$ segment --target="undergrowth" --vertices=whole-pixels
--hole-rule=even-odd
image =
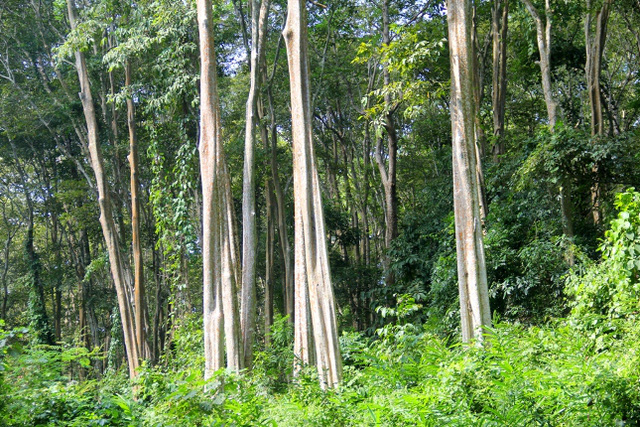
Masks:
[[[123,372],[112,372],[100,380],[70,381],[68,374],[80,362],[60,348],[28,348],[20,354],[5,355],[2,383],[3,402],[0,425],[11,426],[197,426],[226,425],[249,426],[357,426],[361,425],[394,426],[416,425],[427,426],[457,425],[462,426],[601,426],[636,425],[640,424],[639,327],[628,323],[622,333],[625,338],[608,337],[606,352],[590,338],[590,334],[564,320],[544,327],[525,327],[514,324],[498,323],[487,336],[485,347],[452,345],[426,330],[407,324],[390,324],[378,331],[375,340],[353,333],[343,335],[341,342],[346,361],[344,382],[337,390],[321,391],[312,369],[305,370],[295,379],[273,373],[286,349],[273,347],[260,356],[264,362],[257,364],[252,374],[235,375],[220,371],[206,393],[200,366],[181,368],[175,365],[144,368],[132,389]],[[196,361],[202,355],[190,354]]]

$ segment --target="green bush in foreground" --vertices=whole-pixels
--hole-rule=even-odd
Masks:
[[[587,263],[567,279],[567,293],[572,299],[573,310],[570,318],[555,320],[544,326],[528,326],[497,321],[493,330],[487,332],[485,347],[467,347],[444,339],[438,326],[412,324],[421,307],[410,294],[400,296],[396,307],[378,310],[388,322],[371,337],[358,333],[344,333],[340,340],[345,362],[344,381],[337,390],[321,391],[313,369],[305,369],[294,379],[292,373],[293,360],[291,327],[285,318],[277,318],[271,333],[271,346],[257,353],[253,372],[237,375],[221,371],[207,385],[202,379],[204,366],[201,324],[197,316],[183,320],[174,332],[173,348],[157,367],[144,366],[132,385],[123,370],[109,372],[101,380],[76,380],[89,374],[93,354],[82,348],[29,344],[28,330],[0,331],[0,426],[283,426],[631,426],[640,425],[640,326],[637,322],[640,276],[640,193],[628,191],[617,198],[618,213],[601,247],[603,258],[600,263]]]
[[[538,425],[561,426],[601,426],[636,425],[640,424],[639,328],[628,323],[622,332],[625,340],[606,336],[608,351],[599,351],[588,333],[577,329],[568,322],[562,321],[546,327],[529,327],[499,323],[488,336],[486,348],[451,346],[428,331],[400,322],[381,328],[374,340],[352,333],[343,337],[343,350],[348,356],[344,384],[338,389],[324,392],[318,386],[312,370],[306,371],[288,384],[286,377],[274,392],[274,378],[263,375],[232,375],[222,372],[214,378],[210,388],[218,391],[205,392],[201,369],[181,371],[176,367],[144,368],[137,382],[135,399],[124,375],[114,373],[100,381],[71,382],[65,373],[75,361],[62,361],[60,349],[26,349],[21,356],[9,356],[3,393],[6,404],[0,417],[0,425],[11,426],[175,426],[228,425],[247,426],[426,425],[491,426]],[[31,368],[33,375],[23,376]]]

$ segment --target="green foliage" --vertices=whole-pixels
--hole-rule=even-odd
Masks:
[[[293,326],[290,322],[287,316],[282,316],[276,313],[270,333],[270,345],[263,350],[255,353],[254,365],[252,371],[253,381],[264,386],[266,390],[273,391],[278,391],[283,389],[291,379],[294,364],[293,345]]]
[[[610,228],[605,233],[605,237],[599,249],[602,254],[602,261],[588,263],[580,274],[575,274],[568,279],[567,293],[573,297],[573,306],[572,315],[576,322],[589,330],[593,331],[594,337],[598,337],[605,333],[612,333],[618,337],[620,333],[621,323],[630,319],[635,319],[640,309],[640,279],[640,194],[632,188],[617,195],[615,203],[618,214],[610,223]]]

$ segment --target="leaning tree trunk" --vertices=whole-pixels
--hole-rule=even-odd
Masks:
[[[224,366],[224,352],[226,343],[227,367],[237,371],[242,368],[242,348],[240,341],[237,300],[235,289],[238,277],[235,267],[235,237],[233,233],[234,228],[230,214],[230,192],[228,176],[222,143],[219,103],[217,88],[217,69],[213,41],[212,9],[210,0],[197,0],[197,9],[200,44],[201,66],[200,92],[201,106],[200,114],[201,128],[199,144],[203,210],[202,223],[203,279],[203,304],[205,359],[205,379]]]
[[[333,292],[329,268],[329,263],[321,195],[312,137],[312,123],[305,0],[289,0],[286,25],[283,33],[286,43],[290,78],[294,171],[295,226],[296,302],[296,337],[295,349],[299,351],[306,343],[299,341],[310,329],[303,324],[309,310],[313,330],[316,364],[322,387],[332,387],[338,384],[342,376],[342,365],[338,340],[337,325]],[[308,296],[308,306],[305,300],[305,288]]]
[[[100,212],[100,222],[108,251],[112,277],[115,285],[124,335],[124,339],[130,376],[134,377],[140,362],[141,353],[137,345],[132,296],[130,271],[125,267],[123,256],[120,251],[119,239],[113,215],[108,183],[105,175],[103,158],[99,142],[98,127],[85,57],[81,50],[77,50],[75,54],[76,60],[76,67],[80,84],[80,97],[87,128],[88,147],[91,164],[95,174]],[[67,0],[67,4],[71,28],[75,30],[77,17],[73,0]]]
[[[469,342],[473,339],[482,341],[484,331],[491,323],[480,211],[480,197],[478,192],[474,121],[473,73],[472,66],[474,62],[472,35],[471,2],[467,0],[448,0],[449,45],[451,58],[451,112],[453,149],[454,205],[458,274],[461,313],[462,337],[464,342]]]

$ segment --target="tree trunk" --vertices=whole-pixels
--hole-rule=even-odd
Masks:
[[[557,119],[557,102],[553,95],[551,75],[551,65],[550,61],[551,41],[552,13],[550,5],[550,0],[545,0],[545,20],[544,23],[540,15],[531,2],[531,0],[523,0],[527,9],[534,20],[536,27],[537,37],[540,59],[540,66],[542,78],[542,84],[545,101],[547,107],[549,126],[550,132],[554,132]],[[572,213],[573,209],[571,198],[571,183],[565,176],[562,180],[559,190],[563,230],[564,235],[570,239],[573,239]],[[570,250],[568,255],[569,263],[573,265],[573,255]]]
[[[472,38],[472,23],[471,2],[467,0],[449,0],[448,5],[449,45],[451,60],[451,113],[453,144],[454,205],[458,274],[463,342],[469,342],[473,339],[482,341],[485,328],[491,325],[491,321],[480,212],[480,197],[478,193],[476,150],[474,124],[473,66],[474,60]]]
[[[111,201],[108,184],[104,171],[104,165],[99,140],[97,120],[90,87],[90,83],[84,53],[78,49],[75,53],[77,71],[81,90],[79,94],[87,127],[88,146],[92,167],[95,174],[100,212],[100,222],[109,255],[111,272],[115,286],[119,305],[130,377],[134,377],[139,364],[140,353],[135,339],[136,335],[132,302],[131,280],[130,273],[125,267],[123,258],[119,248],[119,240],[112,212]],[[76,28],[76,12],[73,0],[67,0],[69,19],[72,29]]]
[[[252,26],[250,60],[250,88],[246,105],[245,142],[245,151],[243,177],[243,202],[242,206],[243,224],[242,284],[241,305],[241,322],[244,357],[244,366],[250,368],[252,364],[253,350],[253,337],[255,329],[256,295],[255,285],[256,275],[257,239],[255,196],[255,164],[254,155],[257,108],[262,79],[260,74],[263,70],[262,64],[264,56],[263,54],[270,0],[251,0]]]
[[[537,42],[539,51],[543,93],[548,113],[549,127],[552,132],[555,127],[557,119],[557,102],[553,95],[550,58],[551,44],[552,10],[551,12],[550,0],[545,0],[545,23],[542,18],[531,2],[531,0],[523,0],[527,9],[534,20],[536,26],[537,38]]]
[[[235,291],[238,275],[236,270],[234,226],[230,214],[230,190],[222,142],[219,103],[217,88],[217,69],[213,41],[212,9],[210,0],[197,0],[197,8],[201,61],[200,97],[201,101],[200,119],[201,127],[199,148],[202,185],[203,222],[202,231],[203,269],[203,302],[205,357],[205,379],[224,366],[224,353],[226,340],[227,367],[233,370],[240,371],[242,362],[237,305],[237,296]]]
[[[592,28],[593,18],[591,9],[593,5],[591,0],[587,0],[587,12],[585,18],[586,64],[585,68],[591,116],[591,132],[592,136],[603,135],[604,129],[601,95],[600,76],[602,65],[602,58],[607,35],[607,25],[610,13],[610,8],[613,0],[604,0],[602,7],[595,14],[595,34],[592,34]],[[596,180],[591,189],[592,215],[594,224],[597,225],[601,223],[600,200],[600,186],[598,181]],[[593,171],[596,178],[598,174],[598,165],[594,165]]]
[[[505,153],[504,137],[505,129],[505,110],[507,81],[506,76],[507,54],[508,16],[509,0],[494,0],[494,4],[492,12],[493,52],[493,91],[492,95],[493,117],[493,133],[495,140],[493,148],[493,154],[494,162],[499,162],[501,155]]]
[[[306,318],[305,313],[310,312],[313,331],[316,361],[321,387],[335,387],[342,378],[342,364],[338,342],[337,325],[332,284],[330,275],[321,195],[313,144],[311,121],[310,83],[309,70],[305,0],[289,0],[286,25],[283,33],[286,43],[290,77],[294,172],[294,192],[296,219],[295,223],[296,233],[296,308],[300,307],[300,313],[296,312],[296,325]],[[304,329],[299,326],[296,330],[296,342],[295,347],[298,351],[305,346],[298,334]],[[304,288],[308,291],[308,306],[306,301]],[[296,354],[302,361],[301,353]],[[304,277],[306,283],[301,283]]]
[[[269,105],[269,113],[271,120],[271,148],[270,157],[271,175],[275,196],[275,202],[279,240],[283,258],[284,276],[283,290],[285,313],[288,317],[289,323],[294,323],[295,316],[294,299],[294,275],[293,256],[289,239],[289,234],[286,222],[284,193],[278,172],[277,155],[277,128],[275,118],[275,112],[271,87],[267,90]]]
[[[132,244],[134,268],[134,300],[136,335],[136,342],[142,359],[149,359],[150,351],[147,339],[147,314],[145,298],[145,287],[143,269],[143,260],[142,247],[140,239],[140,203],[138,194],[139,190],[139,160],[135,120],[135,109],[131,93],[129,92],[127,98],[127,120],[129,133],[130,151],[129,157],[130,171],[131,210]],[[131,64],[128,60],[125,65],[125,84],[128,90],[131,91]]]
[[[398,209],[397,192],[397,174],[396,170],[397,160],[398,139],[395,127],[392,106],[392,100],[390,95],[386,94],[384,98],[386,111],[384,125],[387,136],[388,166],[384,174],[383,185],[385,193],[385,216],[386,222],[385,241],[385,245],[388,250],[391,243],[398,235],[398,220],[397,213]],[[388,46],[390,42],[389,4],[389,0],[383,0],[382,7],[383,28],[382,39],[383,46]],[[388,64],[383,63],[383,78],[385,86],[389,86],[391,82]],[[391,276],[387,273],[388,282],[393,282]],[[381,174],[384,168],[382,165]]]

